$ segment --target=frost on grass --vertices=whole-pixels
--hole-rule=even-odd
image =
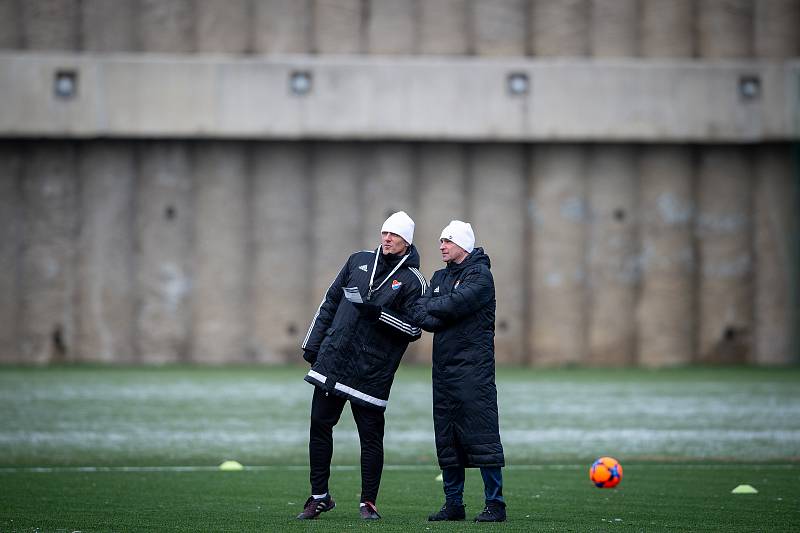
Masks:
[[[17,372],[0,374],[0,453],[6,465],[109,464],[159,463],[174,464],[215,464],[230,457],[252,464],[306,464],[311,386],[302,381],[302,372],[292,379],[270,378],[269,374],[223,373],[218,377],[193,378],[193,372],[165,377],[156,372],[130,374],[123,370],[83,373],[73,370],[61,380],[54,374]],[[585,459],[608,453],[621,458],[773,460],[800,457],[800,392],[794,382],[649,382],[591,383],[565,380],[525,382],[517,379],[510,383],[498,382],[501,433],[509,464]],[[430,382],[405,379],[395,385],[386,414],[386,462],[435,464]],[[360,446],[351,413],[347,407],[335,432],[335,464],[356,464]]]

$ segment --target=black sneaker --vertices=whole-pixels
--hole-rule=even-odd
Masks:
[[[501,503],[489,503],[480,514],[477,515],[474,520],[476,522],[502,522],[506,521],[506,514],[505,505]]]
[[[303,511],[295,518],[302,520],[317,518],[322,512],[326,512],[335,508],[335,502],[329,493],[323,498],[316,499],[310,496],[305,502]]]
[[[460,521],[465,519],[465,506],[451,503],[445,503],[439,511],[428,516],[428,521]]]
[[[374,503],[368,501],[363,503],[363,505],[361,505],[359,510],[361,518],[367,520],[376,520],[381,518]]]

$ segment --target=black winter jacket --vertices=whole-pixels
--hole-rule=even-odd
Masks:
[[[434,332],[432,377],[433,387],[433,413],[437,452],[440,467],[504,467],[504,455],[499,433],[497,397],[495,381],[494,340],[496,300],[490,260],[481,248],[476,248],[461,264],[449,263],[447,267],[434,273],[426,294],[413,306],[410,321],[426,330]]]
[[[331,285],[312,321],[302,346],[313,365],[304,379],[311,384],[367,407],[385,410],[394,376],[408,344],[421,336],[420,328],[413,326],[403,317],[408,314],[408,308],[425,292],[426,282],[419,270],[419,255],[412,244],[403,258],[383,255],[380,247],[374,251],[363,251],[352,254]],[[362,299],[367,302],[371,276],[373,292],[368,302],[382,307],[377,321],[364,318],[344,296],[343,287],[358,287]]]

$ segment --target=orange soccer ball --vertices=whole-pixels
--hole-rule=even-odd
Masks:
[[[623,476],[623,470],[622,466],[616,459],[609,457],[601,457],[594,462],[591,467],[589,472],[590,480],[599,488],[612,488],[619,484]]]

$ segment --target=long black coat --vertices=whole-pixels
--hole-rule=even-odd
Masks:
[[[433,387],[433,413],[437,452],[440,467],[493,467],[504,466],[504,455],[499,433],[497,397],[495,381],[494,340],[496,300],[490,260],[481,248],[476,248],[461,264],[449,263],[447,267],[434,273],[426,294],[412,309],[411,321],[425,329],[434,332],[432,377]]]
[[[361,405],[383,411],[387,405],[393,378],[408,344],[421,336],[421,330],[407,322],[403,316],[408,314],[408,309],[425,292],[426,282],[419,270],[419,255],[412,244],[398,269],[399,258],[383,256],[381,250],[356,252],[350,256],[329,288],[312,321],[302,346],[312,366],[305,378],[311,384]],[[363,299],[368,295],[371,276],[374,290],[369,303],[381,306],[381,313],[375,321],[364,318],[343,295],[343,287],[357,287]]]

